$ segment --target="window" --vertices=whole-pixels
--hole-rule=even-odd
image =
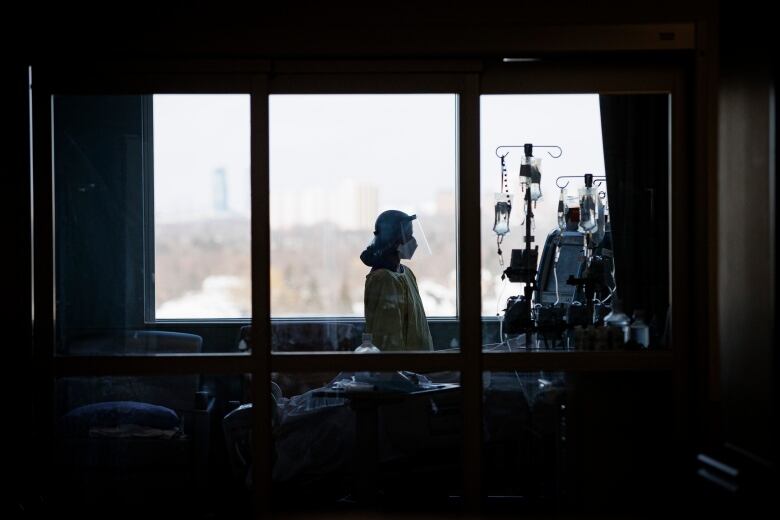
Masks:
[[[421,239],[418,250],[408,264],[414,271],[427,317],[456,317],[456,208],[457,96],[450,94],[405,94],[401,95],[274,95],[270,96],[271,282],[272,317],[363,317],[363,294],[365,279],[370,269],[359,258],[373,237],[374,223],[379,214],[388,209],[418,215],[430,252]]]
[[[422,493],[447,502],[455,495],[475,504],[481,494],[522,496],[521,501],[575,491],[574,498],[616,495],[603,483],[632,482],[633,469],[607,464],[597,486],[578,487],[592,461],[584,457],[577,482],[567,483],[566,453],[576,462],[603,426],[592,421],[593,395],[599,395],[601,414],[631,407],[646,420],[644,424],[623,413],[598,451],[628,460],[611,442],[624,442],[648,424],[646,439],[671,430],[668,412],[677,351],[595,352],[495,351],[498,321],[487,318],[504,296],[491,284],[497,276],[491,195],[500,184],[495,146],[531,143],[561,146],[564,156],[554,160],[541,149],[543,199],[536,205],[535,242],[541,248],[557,199],[556,176],[591,172],[626,181],[610,192],[623,219],[615,218],[619,282],[638,308],[653,309],[658,317],[669,308],[669,232],[683,245],[680,219],[671,227],[669,100],[665,81],[654,95],[513,95],[511,80],[492,89],[475,74],[371,74],[320,76],[278,75],[271,78],[220,78],[244,96],[53,95],[51,86],[38,89],[36,106],[43,115],[37,142],[52,136],[52,149],[38,148],[35,162],[53,167],[35,172],[36,222],[54,222],[54,229],[40,228],[40,243],[55,242],[36,262],[36,301],[56,300],[55,315],[42,304],[35,335],[44,348],[56,344],[57,407],[43,391],[41,408],[67,415],[78,401],[71,378],[90,377],[81,394],[92,402],[114,397],[91,389],[143,392],[155,385],[116,385],[120,377],[170,377],[189,402],[194,389],[197,403],[212,395],[221,417],[252,392],[254,408],[240,408],[241,443],[260,447],[301,438],[306,445],[340,449],[353,438],[368,454],[365,476],[392,475],[383,485],[392,501],[409,499],[408,478],[423,479]],[[415,272],[427,313],[434,350],[450,354],[333,355],[311,351],[355,350],[363,329],[362,288],[370,267],[360,262],[377,214],[390,207],[418,216],[431,253],[422,244],[408,264]],[[350,416],[341,391],[384,387],[392,392],[425,386],[410,410],[387,401],[388,409]],[[334,473],[317,461],[307,468],[337,487],[327,503],[375,484],[351,472],[353,458],[344,457]],[[255,457],[252,491],[270,505],[268,475],[278,484],[280,467],[272,457]],[[278,416],[279,402],[290,412],[315,412],[310,422],[287,430],[245,427]],[[253,152],[253,225],[259,239],[249,245],[248,160],[240,162],[242,139]],[[267,277],[254,277],[255,299],[228,282],[249,272],[249,258]],[[252,326],[230,320],[208,323],[210,317],[242,317],[239,295],[255,305]],[[517,210],[503,248],[506,262],[521,235]],[[178,77],[161,90],[172,93],[182,81],[193,91],[210,92],[209,78],[190,84]],[[657,479],[666,462],[651,452],[641,459],[658,465],[649,468],[647,480]],[[224,470],[235,461],[214,460],[214,482],[227,482]],[[294,443],[277,450],[293,466],[300,451]],[[333,435],[342,443],[308,442],[307,433]],[[554,74],[539,91],[567,91]],[[224,425],[212,432],[215,446],[230,439]],[[157,323],[147,323],[137,309],[152,306]],[[234,355],[250,337],[256,347],[251,355]],[[510,178],[517,179],[516,151],[506,164]],[[335,415],[323,421],[315,413],[333,403]],[[604,74],[605,85],[582,89],[615,91],[614,81]],[[636,82],[619,70],[619,91]],[[127,397],[151,404],[161,391],[154,389],[150,397]],[[677,260],[676,286],[688,268]],[[299,497],[299,483],[292,480],[288,496]],[[195,316],[214,301],[231,302]],[[246,259],[245,271],[224,259]],[[685,144],[683,133],[676,134],[676,151]],[[209,298],[220,290],[236,299]],[[233,491],[215,497],[219,508]],[[247,482],[245,463],[236,480]],[[238,236],[246,237],[246,251],[241,253]],[[57,276],[45,276],[50,260]],[[445,393],[429,400],[428,389]],[[617,373],[614,386],[603,375]],[[104,359],[114,353],[133,358]],[[195,383],[186,374],[205,376]],[[127,92],[121,80],[113,89]]]
[[[249,95],[57,95],[52,100],[56,273],[56,302],[59,354],[135,355],[145,353],[236,351],[239,331],[223,327],[192,350],[178,333],[204,335],[203,331],[161,322],[167,320],[205,320],[217,318],[247,318],[251,315],[249,143]]]
[[[512,249],[523,249],[524,219],[525,213],[519,179],[520,162],[524,152],[522,146],[526,143],[561,146],[561,157],[553,158],[550,154],[558,155],[556,149],[540,148],[534,149],[534,157],[541,159],[541,198],[534,205],[534,218],[532,232],[541,255],[547,235],[558,227],[557,212],[560,190],[556,185],[556,178],[562,175],[581,176],[586,173],[604,177],[604,161],[598,94],[578,95],[481,95],[480,151],[481,165],[481,179],[483,295],[482,316],[497,316],[506,307],[506,298],[521,291],[521,285],[502,280],[502,271],[509,265]],[[501,165],[496,148],[504,145],[519,145],[519,148],[503,148],[498,153],[504,155],[509,188],[514,197],[509,225],[510,231],[501,244],[505,266],[501,266],[497,252],[496,235],[493,231],[495,193],[501,191]],[[570,181],[570,195],[583,185],[582,180],[566,179],[561,184]]]
[[[668,202],[670,137],[668,94],[624,95],[571,94],[481,95],[481,168],[482,316],[497,316],[498,320],[483,320],[486,335],[495,339],[498,350],[529,347],[547,349],[597,350],[620,349],[637,345],[623,343],[623,339],[657,347],[666,345],[668,333],[669,295]],[[533,309],[522,307],[527,285],[518,277],[504,276],[505,269],[511,268],[515,252],[525,249],[526,200],[519,174],[525,143],[532,143],[534,160],[541,160],[540,198],[532,203],[531,249],[538,247],[536,284],[531,288]],[[500,238],[494,230],[497,196],[513,195],[507,233]],[[584,210],[582,197],[586,182],[591,182],[595,227],[592,234],[583,232]],[[604,319],[609,315],[636,323],[620,340],[610,340]],[[558,219],[559,201],[563,202],[561,223]],[[532,315],[534,332],[526,335]]]
[[[153,319],[188,319],[247,318],[251,316],[250,175],[250,104],[248,95],[155,95],[153,99],[154,281]]]

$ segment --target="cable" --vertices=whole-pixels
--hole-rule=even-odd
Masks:
[[[499,320],[499,329],[500,327],[499,333],[499,337],[500,341],[499,345],[503,344],[504,341],[503,336],[503,318],[502,316]]]
[[[514,370],[514,373],[519,384],[522,390],[522,383],[517,370]],[[506,342],[507,351],[511,353],[512,352],[511,347],[511,346],[508,339]]]
[[[497,299],[496,308],[496,315],[499,316],[499,309],[502,299],[503,294],[507,284],[507,281],[508,280],[504,279],[502,285],[501,290],[498,295]]]
[[[556,244],[556,253],[555,251],[553,270],[555,285],[556,298],[554,306],[558,305],[560,300],[558,279],[557,276],[557,266],[560,254],[560,247]]]

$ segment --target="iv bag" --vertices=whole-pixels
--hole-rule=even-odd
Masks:
[[[541,187],[541,158],[529,157],[525,156],[521,159],[520,176],[520,180],[530,191],[530,197],[532,201],[536,201],[540,200],[542,196]]]
[[[594,233],[598,228],[599,207],[601,202],[597,192],[595,188],[582,188],[580,191],[580,220],[578,230],[584,233]]]
[[[566,208],[564,200],[565,194],[564,189],[561,189],[559,197],[557,216],[559,230],[562,232],[566,230]]]
[[[536,183],[532,182],[530,186],[531,192],[531,200],[533,201],[537,201],[541,199],[542,197],[540,183]]]
[[[600,244],[603,239],[605,234],[606,218],[605,210],[605,206],[600,196],[597,195],[598,202],[597,207],[597,228],[593,235],[594,246]]]
[[[513,195],[506,193],[495,193],[495,217],[493,231],[499,236],[503,236],[509,233],[509,221]]]

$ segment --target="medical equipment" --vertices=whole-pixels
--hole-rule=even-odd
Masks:
[[[541,199],[542,195],[540,186],[541,180],[541,159],[533,157],[529,154],[529,150],[526,150],[526,154],[521,159],[520,174],[520,181],[522,186],[529,191],[530,199],[535,202]]]
[[[598,228],[597,216],[599,215],[599,209],[600,199],[596,190],[593,186],[593,174],[585,174],[585,187],[580,189],[580,220],[578,230],[583,233],[589,234],[595,232]]]
[[[627,342],[630,338],[629,334],[630,318],[622,311],[622,307],[619,301],[615,299],[612,305],[612,310],[604,319],[604,326],[610,330],[610,340],[614,346],[618,346]]]
[[[505,193],[495,193],[495,212],[494,231],[498,237],[503,238],[503,236],[509,233],[509,220],[511,212],[512,202],[513,195]]]
[[[636,310],[634,313],[634,319],[629,328],[629,340],[636,346],[640,348],[648,348],[649,344],[649,327],[645,321],[645,312],[642,310]]]
[[[505,158],[506,154],[499,157],[501,164],[501,190],[495,194],[495,218],[493,230],[501,238],[509,232],[509,218],[511,213],[512,197],[509,191]]]
[[[526,349],[535,346],[547,349],[560,345],[566,348],[618,348],[623,346],[622,328],[619,337],[613,341],[609,331],[601,329],[612,308],[611,299],[616,291],[604,178],[590,174],[557,177],[555,182],[560,191],[557,206],[557,225],[546,239],[539,269],[536,262],[541,258],[537,247],[530,247],[535,238],[531,234],[534,206],[533,180],[540,180],[540,174],[527,152],[522,168],[521,183],[524,188],[526,207],[526,221],[525,248],[513,250],[510,265],[503,272],[503,277],[512,282],[525,284],[524,294],[508,298],[501,330],[501,341],[505,334],[524,334]],[[578,189],[568,189],[569,182],[562,184],[560,179],[581,178],[584,186]]]
[[[558,215],[557,213],[558,221],[558,227],[561,232],[565,231],[566,227],[566,208],[564,200],[565,196],[565,192],[563,188],[560,191],[558,206]]]
[[[355,349],[354,352],[359,353],[378,353],[381,351],[372,343],[372,334],[368,333],[363,333],[362,338],[362,344]]]
[[[499,156],[501,164],[501,191],[495,193],[495,214],[493,230],[496,234],[497,253],[499,257],[499,264],[503,269],[503,253],[501,249],[501,244],[505,235],[509,233],[509,222],[511,213],[513,196],[509,191],[507,173],[505,159],[506,155]]]
[[[507,302],[505,317],[505,326],[507,334],[533,327],[534,319],[532,315],[532,297],[536,288],[538,253],[538,246],[531,247],[535,239],[532,233],[534,216],[533,209],[534,204],[541,198],[541,160],[532,156],[534,148],[554,148],[558,150],[557,156],[549,152],[550,157],[557,158],[562,155],[562,149],[557,146],[526,144],[522,145],[524,154],[521,158],[519,177],[525,203],[525,234],[524,239],[525,249],[512,249],[510,266],[503,271],[502,278],[507,278],[512,282],[524,284],[524,294],[520,296],[513,296]],[[501,155],[498,151],[504,148],[520,148],[520,145],[502,145],[497,147],[495,153],[501,159],[502,169],[502,182],[504,186],[504,191],[508,193],[505,179],[506,175],[505,158],[510,152]],[[503,259],[500,246],[501,235],[498,242],[499,246],[498,252],[501,266],[503,267]],[[499,209],[497,203],[496,210],[497,216]]]

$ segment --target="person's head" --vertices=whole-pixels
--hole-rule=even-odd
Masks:
[[[413,230],[412,221],[417,217],[397,210],[388,210],[378,215],[374,228],[374,237],[371,243],[363,252],[360,257],[364,264],[373,267],[382,267],[393,268],[398,265],[401,259],[410,259],[416,247],[416,242],[413,236]]]

